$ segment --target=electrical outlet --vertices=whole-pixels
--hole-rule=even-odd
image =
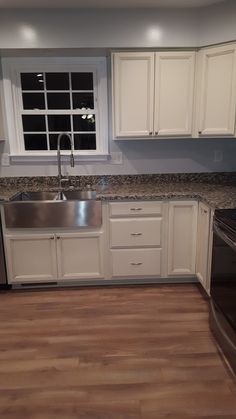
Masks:
[[[223,159],[223,154],[222,150],[214,150],[214,162],[221,162]]]
[[[121,164],[123,163],[123,159],[122,152],[112,152],[110,153],[111,159],[110,161],[114,164]]]
[[[4,166],[9,166],[10,164],[10,158],[8,153],[3,153],[1,159],[1,165]]]

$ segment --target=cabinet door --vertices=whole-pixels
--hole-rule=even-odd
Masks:
[[[1,80],[0,83],[0,141],[4,140],[5,137],[4,132],[4,124],[3,119],[4,121],[3,106],[3,86]]]
[[[79,233],[75,234],[71,233],[56,235],[57,245],[58,271],[59,279],[75,279],[98,278],[103,278],[102,236],[98,233]]]
[[[209,289],[208,271],[209,249],[210,225],[210,210],[205,204],[199,203],[198,219],[197,242],[197,248],[196,269],[196,273],[199,280],[207,292]]]
[[[199,52],[199,75],[200,81],[199,118],[198,125],[199,135],[224,135],[222,136],[234,135],[235,129],[235,116],[236,94],[236,50],[235,45],[230,45],[213,48],[205,49]]]
[[[154,128],[156,135],[165,136],[175,136],[186,135],[190,136],[192,133],[193,111],[194,78],[195,60],[195,52],[163,52],[161,53],[156,53],[155,60],[155,105]]]
[[[169,203],[169,221],[168,244],[168,275],[174,276],[195,275],[196,246],[197,228],[197,202],[189,201],[174,201]]]
[[[57,279],[56,252],[55,239],[53,234],[26,234],[22,235],[6,235],[6,254],[9,283],[24,282],[37,282],[52,281]]]
[[[113,54],[113,123],[114,137],[139,137],[152,135],[153,129],[153,112],[154,90],[154,53],[144,52],[130,53],[117,53]]]

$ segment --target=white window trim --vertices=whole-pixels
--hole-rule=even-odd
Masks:
[[[97,85],[95,88],[95,94],[97,101],[96,128],[97,136],[97,149],[89,151],[83,150],[75,150],[75,160],[88,160],[97,161],[109,159],[108,142],[108,115],[107,92],[107,68],[106,57],[46,57],[42,58],[37,57],[33,58],[2,58],[3,80],[3,85],[5,101],[7,138],[9,139],[10,155],[11,161],[15,162],[26,161],[56,161],[56,150],[42,152],[40,151],[25,151],[23,147],[23,136],[21,119],[21,115],[16,108],[21,109],[21,91],[19,79],[19,73],[25,71],[30,72],[45,71],[58,71],[59,68],[61,72],[78,71],[78,66],[80,70],[84,67],[84,71],[94,71],[97,78]],[[63,154],[70,154],[63,150]]]

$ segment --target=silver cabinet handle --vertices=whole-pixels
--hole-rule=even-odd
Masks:
[[[142,262],[138,262],[138,263],[131,262],[130,264],[134,266],[139,266],[143,264]]]
[[[134,233],[131,233],[131,236],[140,236],[144,233],[138,232]]]
[[[134,207],[129,209],[131,210],[129,211],[140,211],[144,208],[138,207],[136,208]]]

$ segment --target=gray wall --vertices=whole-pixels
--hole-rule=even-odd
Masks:
[[[226,42],[230,40],[236,40],[236,0],[228,0],[223,3],[217,4],[211,7],[207,7],[206,9],[202,9],[199,18],[200,24],[199,41],[199,45],[206,45],[223,42]]]
[[[79,48],[108,47],[112,48],[129,47],[180,46],[197,46],[199,30],[198,25],[200,11],[190,10],[154,10],[150,9],[102,10],[52,10],[2,10],[0,16],[0,48]]]
[[[55,10],[32,10],[28,11],[12,10],[2,10],[0,16],[0,47],[2,55],[24,55],[27,49],[34,54],[39,54],[49,55],[59,53],[77,53],[67,49],[81,48],[80,55],[89,54],[89,48],[96,54],[108,48],[185,47],[191,47],[236,39],[236,1],[230,0],[222,4],[203,9],[173,10]],[[111,162],[103,162],[88,164],[81,162],[77,164],[75,168],[67,171],[74,174],[114,174],[187,172],[226,171],[236,170],[236,139],[175,139],[171,140],[119,141],[114,142],[111,137],[111,127],[109,127],[111,152],[121,151],[123,156],[123,164],[115,164]],[[35,164],[21,163],[6,167],[0,166],[0,176],[53,175],[57,172],[56,164]],[[222,162],[214,162],[215,149],[221,151],[223,155]],[[9,152],[8,143],[0,143],[0,154]],[[54,47],[54,51],[49,50]]]

